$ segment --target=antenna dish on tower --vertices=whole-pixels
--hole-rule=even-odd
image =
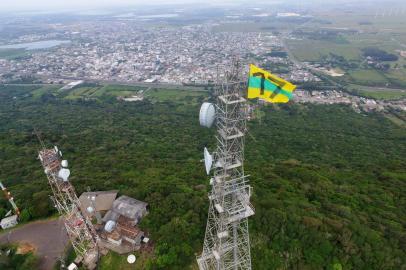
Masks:
[[[68,161],[66,160],[62,160],[61,163],[62,167],[67,168],[68,166]]]
[[[58,177],[62,179],[65,182],[67,182],[70,175],[70,170],[65,168],[61,168],[63,169],[60,169],[58,173]]]
[[[207,175],[211,174],[210,173],[210,171],[212,167],[213,162],[213,158],[211,154],[209,152],[205,146],[204,151],[204,155],[205,167]]]
[[[213,104],[212,103],[204,102],[201,107],[199,115],[199,121],[201,126],[209,128],[212,126],[215,119],[215,108]]]
[[[131,264],[135,263],[136,259],[135,255],[131,254],[127,257],[127,261],[130,265]]]

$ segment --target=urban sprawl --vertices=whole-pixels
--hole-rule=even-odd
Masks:
[[[46,49],[30,50],[30,57],[19,59],[0,59],[0,83],[7,83],[29,77],[34,77],[42,83],[65,83],[74,80],[84,80],[97,82],[138,83],[156,83],[206,85],[215,82],[219,67],[230,65],[234,56],[238,56],[243,62],[268,66],[286,65],[289,70],[280,76],[296,83],[311,82],[318,82],[322,80],[313,72],[315,68],[307,63],[301,63],[285,56],[275,56],[269,53],[273,51],[287,51],[283,39],[295,37],[278,35],[270,33],[248,32],[216,31],[217,23],[208,23],[179,27],[166,27],[157,25],[145,27],[138,22],[117,20],[104,23],[81,22],[64,25],[60,24],[51,25],[52,30],[45,33],[23,35],[7,43],[34,43],[46,40],[59,41],[56,46]],[[364,111],[392,109],[406,110],[405,100],[391,101],[377,101],[372,99],[354,96],[336,89],[325,91],[304,91],[299,88],[295,97],[295,102],[303,102],[331,104],[338,103],[349,104],[357,111]]]

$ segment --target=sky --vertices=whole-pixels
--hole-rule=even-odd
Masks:
[[[190,3],[203,2],[196,0],[147,0],[149,1],[141,0],[0,0],[0,11],[12,10],[12,11],[35,10],[45,10],[68,9],[96,8],[116,7],[134,5],[142,5],[146,3],[154,5],[167,4],[177,4]],[[216,0],[203,1],[212,3]]]
[[[175,4],[189,4],[191,3],[210,4],[246,2],[252,4],[253,2],[249,0],[0,0],[0,12],[11,11],[25,11],[29,10],[46,11],[69,10],[94,9],[100,9],[112,7],[139,6],[147,4],[150,5]],[[313,4],[322,2],[324,3],[328,2],[332,3],[343,2],[380,2],[382,3],[388,1],[388,0],[259,0],[254,3],[260,4],[260,2],[267,3],[275,2],[284,3],[288,3],[289,1],[296,4],[300,3],[304,4],[309,3]],[[390,1],[405,1],[403,0],[389,0]]]

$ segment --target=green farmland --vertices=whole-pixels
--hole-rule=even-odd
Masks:
[[[20,58],[24,57],[29,56],[29,53],[24,49],[0,49],[0,59],[4,59],[11,60]]]

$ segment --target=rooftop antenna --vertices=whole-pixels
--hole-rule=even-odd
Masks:
[[[239,59],[234,59],[230,71],[226,72],[225,82],[218,81],[215,90],[215,123],[217,130],[217,147],[213,155],[213,166],[208,166],[210,159],[206,148],[205,152],[205,166],[211,171],[213,176],[210,180],[212,187],[209,197],[210,205],[202,254],[196,258],[200,270],[251,270],[250,244],[248,226],[248,218],[254,214],[254,209],[250,202],[251,188],[248,182],[248,177],[244,172],[244,152],[246,128],[246,122],[248,114],[246,100],[242,95],[243,90],[246,89],[246,84],[241,76],[241,65]],[[205,123],[211,123],[209,106],[203,104],[199,117],[203,126],[208,127]],[[219,73],[216,78],[220,78]]]
[[[66,229],[71,243],[75,251],[76,255],[82,257],[85,263],[89,268],[93,268],[92,266],[95,262],[92,258],[98,257],[96,247],[99,239],[97,235],[94,227],[89,218],[81,212],[81,204],[72,185],[69,180],[70,171],[67,167],[69,163],[65,160],[62,160],[62,156],[60,151],[56,146],[52,148],[47,149],[40,138],[37,131],[37,136],[41,143],[42,148],[39,152],[38,158],[40,159],[42,165],[50,186],[53,193],[52,199],[56,208],[61,216],[63,216]]]
[[[94,194],[92,195],[88,195],[87,197],[88,201],[89,199],[90,205],[86,210],[89,214],[93,215],[94,214],[96,218],[97,222],[97,224],[102,224],[102,218],[99,210],[98,212],[95,204],[97,197],[98,196]],[[88,185],[87,190],[90,194],[91,191],[90,187]]]

